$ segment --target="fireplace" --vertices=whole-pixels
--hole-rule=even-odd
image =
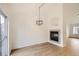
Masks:
[[[59,31],[50,31],[50,40],[53,41],[59,42]]]

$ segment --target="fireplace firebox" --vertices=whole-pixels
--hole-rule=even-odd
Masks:
[[[52,40],[58,42],[59,42],[59,31],[50,31],[50,40]]]

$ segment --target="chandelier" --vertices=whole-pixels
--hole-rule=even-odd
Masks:
[[[40,10],[41,8],[45,3],[43,3],[38,7],[39,13],[39,19],[37,21],[36,19],[36,24],[40,26],[41,25],[43,24],[43,20],[40,19]]]

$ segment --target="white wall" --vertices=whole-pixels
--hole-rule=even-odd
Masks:
[[[47,29],[47,20],[46,22],[47,18],[46,14],[42,14],[42,16],[45,18],[41,18],[44,20],[44,24],[41,26],[36,25],[36,20],[38,20],[38,6],[41,4],[11,4],[12,12],[12,22],[13,20],[12,24],[13,28],[12,29],[12,40],[13,44],[12,42],[13,46],[12,44],[12,49],[19,48],[31,45],[35,44],[44,43],[42,42],[47,42],[47,37],[48,39],[47,32],[48,34]]]

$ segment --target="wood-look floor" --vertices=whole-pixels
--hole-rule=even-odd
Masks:
[[[69,39],[69,40],[66,47],[62,48],[55,45],[49,43],[45,43],[31,46],[22,48],[12,51],[11,56],[79,56],[79,39]]]

